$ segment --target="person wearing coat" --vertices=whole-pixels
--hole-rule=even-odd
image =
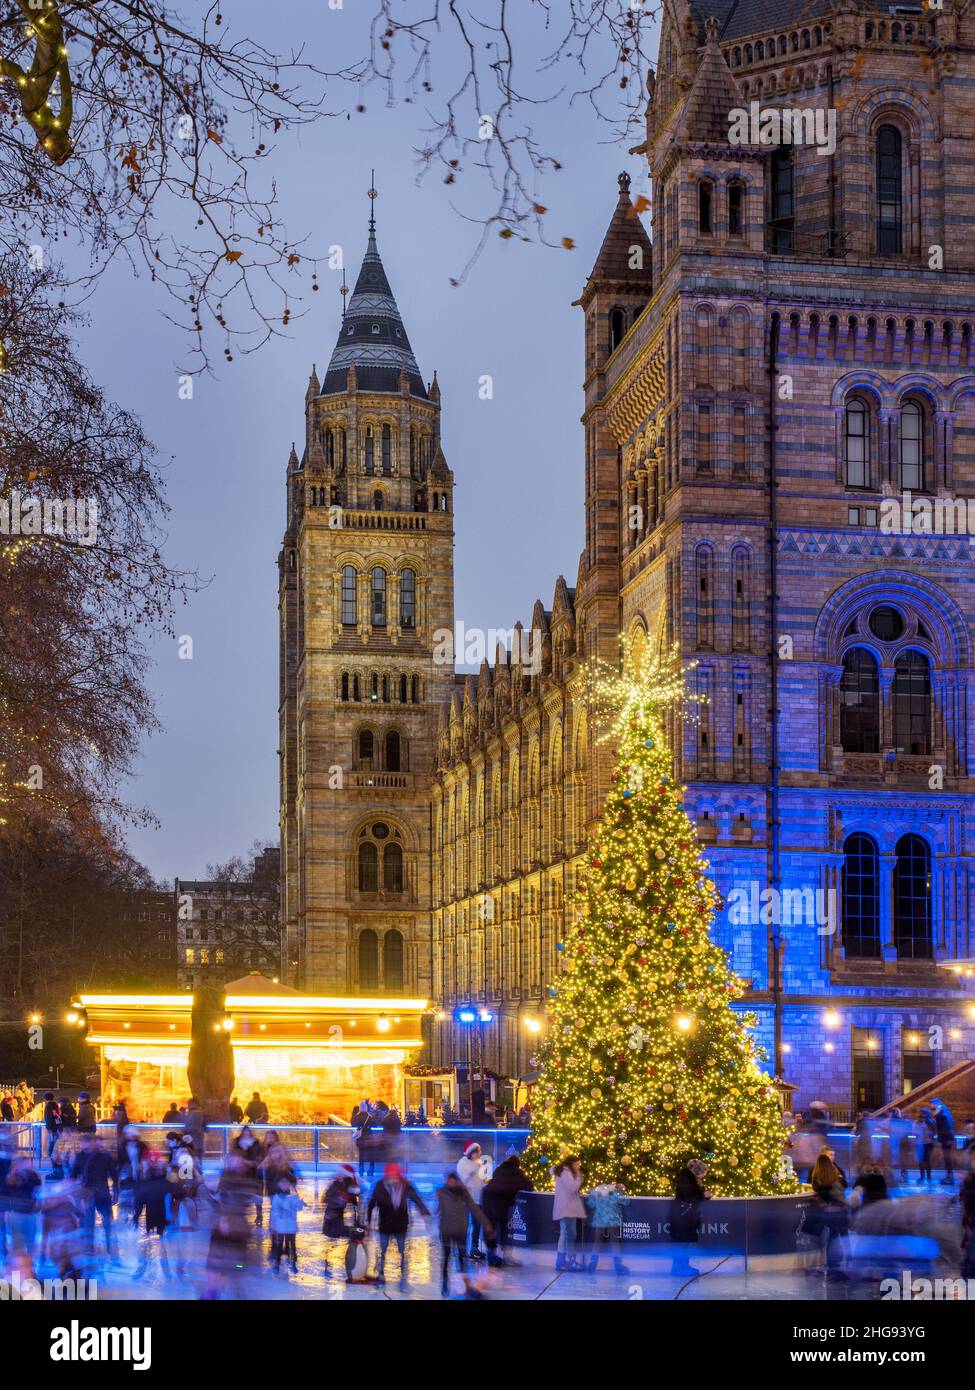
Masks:
[[[386,1163],[384,1170],[384,1176],[375,1186],[369,1198],[366,1217],[367,1225],[374,1211],[378,1212],[379,1252],[375,1283],[385,1284],[384,1270],[389,1241],[394,1240],[400,1256],[401,1284],[406,1282],[405,1241],[409,1226],[411,1203],[424,1217],[430,1214],[415,1188],[396,1163]]]
[[[675,1183],[674,1197],[671,1203],[669,1221],[671,1241],[680,1244],[696,1244],[699,1239],[699,1218],[701,1204],[710,1197],[703,1185],[708,1165],[702,1160],[692,1158],[678,1174]],[[672,1273],[685,1275],[693,1270],[685,1253],[675,1258]]]
[[[441,1281],[441,1297],[449,1297],[449,1263],[451,1252],[455,1253],[459,1271],[463,1278],[466,1274],[466,1255],[468,1222],[473,1218],[484,1231],[486,1240],[493,1245],[494,1235],[493,1229],[481,1207],[474,1201],[455,1170],[447,1170],[444,1185],[436,1191],[439,1230],[442,1256]]]
[[[512,1212],[519,1192],[533,1190],[533,1184],[521,1168],[518,1154],[513,1154],[504,1159],[484,1186],[481,1197],[481,1206],[494,1230],[498,1253],[489,1253],[489,1262],[493,1264],[512,1263],[508,1251],[510,1240],[509,1226]]]
[[[77,1126],[79,1134],[96,1133],[97,1121],[95,1109],[90,1099],[89,1093],[82,1091],[78,1097],[78,1113]]]
[[[4,1095],[0,1104],[0,1120],[7,1122],[13,1122],[15,1118],[13,1102],[11,1095]]]
[[[557,1270],[572,1271],[581,1270],[583,1266],[576,1257],[578,1222],[586,1220],[586,1210],[581,1193],[583,1178],[580,1159],[574,1155],[566,1158],[554,1168],[555,1178],[555,1194],[553,1208],[553,1219],[559,1226],[556,1266]]]
[[[457,1164],[457,1174],[476,1205],[480,1202],[484,1186],[482,1147],[476,1141],[467,1144]],[[481,1230],[478,1223],[472,1219],[468,1240],[468,1254],[471,1259],[480,1261],[483,1257],[480,1247]]]
[[[945,1173],[941,1184],[955,1186],[954,1168],[954,1159],[956,1148],[953,1117],[948,1109],[940,1099],[932,1101],[936,1139],[941,1148],[944,1161]]]
[[[205,1119],[203,1110],[198,1099],[194,1097],[189,1100],[184,1121],[184,1132],[191,1135],[194,1153],[202,1160],[204,1156],[205,1136]]]

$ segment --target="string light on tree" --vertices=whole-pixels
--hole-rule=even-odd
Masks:
[[[669,712],[679,713],[687,697],[675,657],[635,659],[637,652],[625,649],[621,673],[602,668],[593,671],[589,693],[594,722],[614,748],[616,762],[603,819],[590,844],[587,872],[559,954],[563,972],[549,987],[548,1034],[539,1048],[540,1079],[535,1091],[532,1138],[525,1160],[540,1186],[552,1186],[551,1167],[569,1153],[581,1156],[588,1183],[619,1182],[632,1193],[672,1195],[676,1173],[693,1157],[708,1162],[707,1188],[717,1196],[767,1195],[800,1190],[783,1155],[783,1131],[773,1080],[761,1071],[757,1049],[748,1031],[758,1020],[731,1007],[745,989],[708,933],[720,901],[682,802],[683,789],[673,783],[663,720]]]

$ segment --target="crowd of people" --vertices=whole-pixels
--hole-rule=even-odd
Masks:
[[[312,1193],[279,1133],[268,1125],[268,1108],[257,1092],[244,1108],[233,1102],[234,1127],[221,1165],[204,1173],[205,1123],[203,1108],[195,1097],[165,1111],[166,1139],[151,1146],[120,1102],[113,1111],[114,1133],[102,1138],[91,1096],[81,1091],[76,1102],[48,1091],[42,1101],[49,1171],[43,1174],[32,1153],[16,1147],[14,1133],[0,1134],[0,1262],[27,1274],[44,1265],[61,1278],[82,1277],[102,1259],[120,1270],[119,1231],[126,1228],[137,1259],[127,1274],[139,1281],[155,1263],[163,1279],[191,1280],[207,1298],[242,1296],[263,1266],[280,1278],[300,1271],[300,1214],[321,1199],[322,1247],[316,1252],[316,1274],[353,1283],[385,1285],[391,1265],[402,1286],[409,1284],[408,1236],[433,1235],[443,1296],[451,1296],[451,1273],[456,1268],[465,1297],[483,1297],[478,1269],[514,1265],[510,1225],[518,1194],[533,1187],[513,1148],[496,1166],[475,1139],[467,1143],[433,1186],[417,1183],[407,1170],[408,1154],[399,1113],[385,1102],[360,1101],[350,1118],[358,1164],[344,1163]],[[829,1116],[813,1108],[792,1131],[787,1152],[814,1194],[803,1219],[803,1234],[820,1249],[827,1277],[846,1278],[853,1235],[935,1234],[940,1249],[955,1242],[962,1276],[975,1278],[975,1122],[968,1120],[958,1129],[948,1107],[937,1099],[913,1118],[895,1111],[879,1120],[864,1116],[851,1143],[848,1176],[830,1142]],[[567,1156],[554,1169],[555,1268],[560,1272],[596,1272],[605,1256],[616,1275],[627,1276],[622,1236],[628,1198],[620,1185],[588,1180],[578,1156]],[[692,1273],[686,1250],[697,1242],[702,1207],[709,1199],[706,1163],[692,1159],[677,1176],[668,1221],[676,1272]]]
[[[21,1079],[15,1086],[0,1096],[0,1121],[9,1123],[26,1121],[30,1118],[36,1102],[34,1090],[29,1087],[25,1079]]]

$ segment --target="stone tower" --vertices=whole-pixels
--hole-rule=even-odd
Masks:
[[[440,392],[436,377],[425,387],[380,256],[371,217],[367,249],[322,381],[313,369],[305,397],[305,443],[300,459],[293,447],[287,470],[287,526],[280,558],[280,723],[282,879],[290,981],[307,990],[337,994],[427,995],[430,987],[430,794],[436,714],[452,687],[452,666],[436,664],[434,632],[453,625],[453,480],[440,444]]]

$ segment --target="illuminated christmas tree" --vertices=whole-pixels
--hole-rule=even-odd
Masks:
[[[664,726],[666,711],[679,709],[685,697],[675,663],[650,659],[624,662],[625,674],[594,677],[591,704],[615,750],[616,764],[602,822],[589,847],[586,878],[561,950],[565,968],[551,987],[548,1036],[538,1055],[541,1077],[533,1096],[533,1134],[526,1160],[541,1186],[551,1186],[551,1167],[569,1153],[580,1156],[588,1183],[619,1182],[631,1193],[673,1195],[675,1176],[690,1158],[708,1162],[707,1189],[718,1197],[794,1192],[799,1188],[783,1158],[783,1129],[773,1083],[763,1072],[748,1028],[756,1020],[731,1008],[744,987],[708,933],[719,900],[682,801],[682,789],[673,783]]]

